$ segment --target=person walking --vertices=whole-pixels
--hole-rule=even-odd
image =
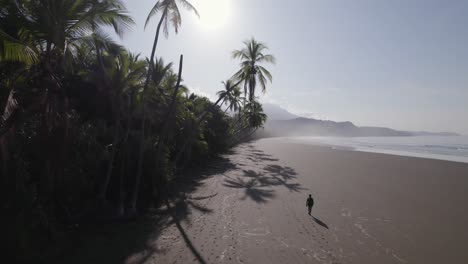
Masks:
[[[309,198],[308,196],[306,203],[306,207],[308,208],[308,214],[311,215],[311,211],[314,204],[314,201],[311,195],[312,194],[309,194]]]

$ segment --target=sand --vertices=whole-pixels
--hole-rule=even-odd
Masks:
[[[221,161],[216,162],[201,181],[187,195],[187,200],[172,201],[169,211],[171,218],[158,233],[148,239],[145,249],[126,257],[125,263],[374,263],[468,263],[468,164],[436,160],[341,150],[295,143],[286,139],[263,139],[238,146]],[[305,203],[309,192],[314,198],[313,217],[308,215]]]

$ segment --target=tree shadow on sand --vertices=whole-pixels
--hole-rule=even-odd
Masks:
[[[176,206],[175,209],[171,207],[168,201],[166,201],[166,206],[169,213],[172,217],[172,220],[175,224],[181,235],[184,240],[185,243],[195,257],[198,261],[200,263],[205,264],[206,262],[200,253],[195,247],[183,228],[178,219],[177,212],[178,210]]]
[[[293,168],[286,166],[284,167],[279,165],[273,164],[269,164],[271,165],[268,165],[263,169],[267,172],[275,176],[278,176],[284,179],[284,180],[288,180],[295,179],[297,176],[297,174]]]
[[[282,186],[293,192],[299,192],[306,189],[302,187],[302,185],[296,182],[289,182],[297,177],[297,174],[293,168],[289,167],[285,167],[278,165],[267,165],[262,171],[248,170],[243,170],[243,177],[238,177],[234,179],[229,177],[226,179],[223,185],[230,188],[244,189],[245,191],[244,199],[248,197],[258,203],[264,203],[274,198],[275,196],[275,190],[272,189],[278,186]]]
[[[156,217],[152,216],[147,216],[139,219],[133,222],[109,223],[102,225],[83,228],[81,227],[71,248],[63,253],[65,254],[46,263],[68,263],[72,264],[91,263],[99,263],[103,264],[110,263],[128,263],[130,258],[132,263],[138,264],[143,263],[147,260],[154,254],[164,254],[165,250],[159,248],[155,245],[148,242],[159,236],[162,230],[171,224],[169,215],[161,215]]]
[[[298,183],[292,183],[288,181],[293,180],[297,178],[297,174],[293,168],[286,166],[284,167],[279,165],[273,164],[274,165],[269,165],[265,166],[264,171],[266,171],[268,174],[274,181],[271,182],[272,185],[278,186],[282,186],[286,187],[289,191],[294,192],[299,192],[302,190],[306,190],[306,188],[302,187],[302,185]]]
[[[260,162],[264,161],[265,162],[267,161],[272,162],[279,161],[279,159],[275,158],[274,159],[271,155],[265,154],[264,155],[263,151],[255,152],[256,151],[251,151],[252,154],[248,155],[247,159],[248,159],[254,162]]]
[[[194,168],[175,178],[166,186],[165,193],[170,205],[170,210],[165,205],[147,212],[136,220],[128,222],[115,222],[89,226],[81,226],[77,229],[74,240],[70,245],[70,250],[65,251],[63,255],[43,263],[62,263],[79,264],[83,263],[118,264],[128,263],[135,264],[146,263],[152,256],[165,253],[167,249],[161,247],[157,240],[163,230],[170,226],[175,225],[187,246],[200,263],[206,263],[199,252],[195,248],[182,227],[181,222],[190,222],[194,212],[205,214],[213,213],[212,209],[204,207],[201,203],[205,200],[215,197],[217,193],[201,196],[192,197],[190,194],[196,191],[202,184],[204,180],[215,175],[222,174],[228,171],[237,169],[237,165],[225,157],[219,157],[212,162],[205,169],[198,169]]]
[[[245,180],[239,177],[235,179],[231,179],[233,178],[226,179],[223,185],[230,188],[244,189],[245,193],[244,197],[241,198],[242,200],[248,197],[254,201],[258,203],[264,203],[271,199],[275,197],[274,191],[266,189],[259,189],[265,187],[256,179]]]

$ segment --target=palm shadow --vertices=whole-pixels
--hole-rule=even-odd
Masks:
[[[178,219],[176,211],[175,213],[166,199],[166,206],[168,211],[172,218],[172,222],[175,223],[176,226],[185,242],[187,246],[198,261],[199,263],[206,264],[206,262],[199,252],[195,247],[183,228]]]
[[[189,223],[191,222],[191,217],[193,210],[197,211],[204,214],[209,214],[214,213],[212,209],[205,207],[196,202],[186,199],[178,198],[172,201],[170,211],[166,204],[166,210],[162,209],[158,210],[157,215],[166,215],[171,217],[172,219],[168,224],[176,224],[174,219],[178,219],[178,221],[185,221]]]
[[[278,165],[274,164],[270,164],[270,165],[265,166],[264,170],[268,173],[273,181],[271,181],[273,186],[274,185],[280,185],[286,187],[289,191],[294,192],[301,192],[299,191],[304,190],[307,188],[302,187],[302,185],[298,183],[291,183],[287,181],[297,178],[297,174],[295,170],[293,168],[289,167],[285,167]]]
[[[285,167],[278,165],[274,164],[270,164],[270,165],[265,166],[264,170],[274,175],[282,177],[284,180],[288,180],[293,179],[297,177],[297,175],[296,171],[292,168],[287,166]]]
[[[241,199],[245,199],[247,197],[258,203],[264,203],[271,199],[275,197],[274,190],[262,189],[259,188],[266,187],[255,178],[250,180],[246,181],[239,177],[235,179],[230,178],[225,180],[223,186],[231,188],[244,189],[244,197]]]
[[[265,154],[262,152],[264,151],[256,152],[252,151],[253,153],[246,158],[254,162],[268,161],[272,162],[279,161],[279,159],[275,158],[274,159],[271,155]]]
[[[99,263],[104,264],[109,263],[124,264],[129,257],[134,258],[131,263],[146,263],[153,255],[165,254],[167,249],[162,249],[154,243],[158,238],[164,229],[175,224],[187,246],[201,263],[206,263],[194,247],[180,224],[185,221],[190,223],[193,212],[199,212],[203,214],[213,213],[212,209],[203,206],[201,202],[216,196],[217,193],[205,196],[191,196],[202,184],[205,179],[238,169],[239,164],[229,159],[228,155],[233,153],[226,153],[226,156],[215,157],[206,167],[193,167],[183,173],[179,174],[164,186],[164,192],[161,191],[159,198],[160,203],[154,204],[155,208],[144,212],[142,216],[136,219],[116,221],[101,223],[87,222],[79,223],[71,236],[73,240],[64,252],[58,256],[54,256],[43,263],[68,263],[72,264],[91,263]],[[165,198],[171,201],[170,211],[163,206]]]
[[[243,170],[243,177],[238,177],[234,179],[229,177],[224,181],[223,186],[231,188],[244,189],[245,195],[242,199],[248,197],[259,203],[264,203],[275,197],[275,192],[272,188],[276,186],[282,186],[293,192],[299,192],[305,189],[301,184],[297,183],[289,182],[289,180],[296,178],[297,173],[290,167],[284,167],[277,165],[267,165],[262,172],[251,170]]]
[[[328,225],[324,223],[324,222],[317,218],[313,216],[312,215],[313,220],[318,224],[323,227],[327,229],[329,229]]]

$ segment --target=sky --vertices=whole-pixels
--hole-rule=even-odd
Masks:
[[[183,12],[182,25],[177,36],[172,29],[168,38],[161,37],[156,52],[157,57],[162,56],[166,62],[173,62],[177,68],[179,55],[184,54],[183,80],[191,91],[215,99],[215,92],[222,89],[221,81],[226,80],[238,69],[238,61],[231,58],[231,50],[243,48],[242,42],[251,37],[267,44],[270,53],[277,58],[277,65],[266,65],[273,75],[273,83],[268,85],[266,94],[261,95],[261,101],[279,105],[293,113],[307,117],[340,121],[349,121],[361,126],[383,126],[401,130],[452,131],[468,135],[468,1],[396,0],[290,0],[286,1],[268,0],[190,0],[192,4],[200,10],[201,19],[192,13]],[[144,24],[148,13],[156,1],[146,0],[123,0],[137,24],[119,41],[133,52],[149,57],[159,16],[154,17],[145,31]]]

